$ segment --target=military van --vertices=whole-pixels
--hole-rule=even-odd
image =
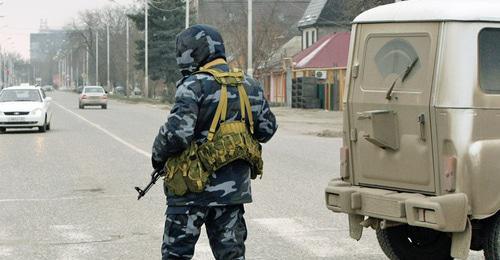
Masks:
[[[350,236],[357,240],[361,239],[363,228],[374,227],[381,248],[390,259],[436,259],[467,258],[470,250],[484,250],[486,259],[500,259],[500,127],[500,0],[411,0],[377,7],[361,14],[353,22],[346,84],[343,145],[340,152],[340,178],[332,180],[327,186],[325,194],[327,207],[334,212],[348,214]]]

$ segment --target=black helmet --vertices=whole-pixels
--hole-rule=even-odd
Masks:
[[[177,35],[176,44],[176,57],[179,68],[183,76],[187,76],[198,70],[203,65],[218,58],[225,58],[225,50],[223,40],[216,28],[208,25],[198,24],[200,25],[194,25],[186,29]]]

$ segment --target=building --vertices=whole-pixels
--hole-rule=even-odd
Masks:
[[[350,31],[351,27],[351,21],[358,15],[364,11],[380,5],[392,3],[396,0],[311,0],[298,24],[298,28],[301,32],[302,38],[302,48],[305,49],[314,44],[317,40],[326,35],[337,32],[343,32]]]
[[[310,0],[308,5],[304,8],[303,13],[297,24],[300,36],[298,40],[302,51],[298,54],[287,52],[292,56],[281,56],[281,62],[270,62],[265,72],[259,75],[269,100],[274,103],[281,104],[293,105],[293,100],[300,98],[292,95],[301,91],[293,90],[293,86],[297,87],[305,82],[318,82],[317,97],[313,97],[315,90],[307,89],[310,95],[306,98],[315,102],[302,101],[303,105],[294,107],[317,107],[317,99],[321,99],[320,107],[330,110],[342,109],[341,98],[345,85],[345,78],[349,48],[351,21],[362,12],[377,6],[394,2],[394,0]],[[290,46],[290,41],[284,45]],[[298,38],[294,38],[295,44]]]
[[[293,61],[293,79],[304,78],[313,78],[317,88],[316,92],[318,96],[310,97],[319,99],[320,107],[327,110],[342,110],[342,105],[341,98],[344,92],[350,40],[350,32],[336,32],[322,37],[312,45],[294,56]]]
[[[42,84],[53,84],[53,78],[58,74],[58,63],[53,59],[62,47],[67,36],[63,30],[51,30],[47,28],[46,23],[43,22],[39,32],[30,34],[30,61],[32,68],[32,72],[30,81],[33,83],[37,81],[36,79],[40,79]]]

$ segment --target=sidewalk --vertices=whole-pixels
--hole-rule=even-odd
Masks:
[[[342,137],[342,128],[343,122],[342,120],[343,112],[339,111],[328,111],[316,109],[295,109],[283,107],[271,107],[271,109],[276,116],[279,127],[279,132],[285,132],[289,134],[302,135],[311,135],[323,137],[336,138]],[[171,110],[171,104],[169,104],[141,99],[137,99],[117,98],[113,97],[112,99],[119,102],[131,104],[141,104],[150,106],[165,110]]]
[[[314,135],[324,137],[342,137],[342,125],[343,123],[342,118],[343,112],[339,111],[329,111],[313,109],[294,109],[282,107],[272,107],[271,109],[274,113],[276,115],[279,127],[279,131],[293,134],[308,135]]]

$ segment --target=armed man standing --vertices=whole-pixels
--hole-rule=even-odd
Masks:
[[[275,117],[264,97],[263,90],[257,82],[236,69],[230,70],[226,62],[223,39],[216,29],[207,25],[194,25],[177,35],[176,50],[177,62],[183,77],[177,84],[175,102],[167,121],[160,129],[153,146],[152,164],[155,169],[165,168],[164,186],[167,197],[167,207],[162,249],[163,259],[192,259],[202,224],[205,224],[211,248],[216,259],[244,259],[247,231],[244,216],[244,204],[252,202],[250,180],[262,175],[261,143],[267,142],[277,130]]]

